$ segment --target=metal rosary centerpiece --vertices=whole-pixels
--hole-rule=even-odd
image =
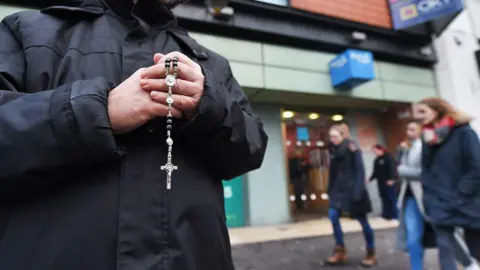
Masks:
[[[161,170],[165,170],[167,174],[166,179],[166,186],[167,190],[171,190],[171,179],[173,171],[177,170],[179,166],[175,166],[172,162],[173,139],[171,138],[171,134],[173,118],[171,111],[173,102],[174,102],[173,97],[172,89],[176,82],[178,67],[178,58],[174,56],[173,60],[169,58],[166,59],[165,64],[166,75],[165,80],[168,87],[168,95],[166,99],[166,102],[168,106],[168,112],[166,122],[166,127],[167,137],[166,142],[168,147],[167,162],[165,165],[161,166]],[[173,74],[170,74],[171,68],[173,64]]]

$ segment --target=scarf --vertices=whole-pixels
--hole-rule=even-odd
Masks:
[[[431,124],[424,126],[423,131],[423,138],[426,143],[430,145],[435,145],[440,144],[446,140],[451,132],[452,128],[456,125],[456,123],[454,119],[450,117],[444,117],[444,118],[439,121],[439,122],[435,124]]]
[[[330,150],[331,158],[334,159],[342,159],[348,152],[351,141],[348,139],[344,139],[341,144],[337,145],[331,144],[330,146]]]

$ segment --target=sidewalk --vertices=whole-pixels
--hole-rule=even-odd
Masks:
[[[295,239],[302,238],[323,236],[332,234],[332,230],[330,222],[327,218],[321,219],[275,226],[257,227],[248,227],[229,230],[231,243],[236,245],[263,242],[279,240]],[[398,224],[397,222],[389,222],[382,219],[373,217],[369,219],[370,223],[374,230],[395,228]],[[346,233],[359,232],[361,231],[361,227],[357,221],[345,218],[341,220],[343,230]]]
[[[243,228],[230,230],[231,239],[233,247],[232,252],[234,262],[237,270],[327,270],[341,269],[346,270],[362,269],[359,265],[365,254],[365,243],[359,225],[354,221],[346,219],[341,221],[345,232],[345,241],[347,246],[349,261],[347,265],[339,267],[329,267],[323,266],[323,261],[332,254],[334,243],[331,233],[331,225],[327,219],[318,220],[284,225],[280,226]],[[396,245],[396,224],[375,218],[370,218],[371,223],[375,230],[375,238],[377,251],[378,265],[372,269],[400,270],[410,270],[408,255],[397,250]],[[425,255],[425,270],[436,270],[440,269],[437,262],[437,250],[428,250]]]

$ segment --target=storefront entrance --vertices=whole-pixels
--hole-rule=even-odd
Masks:
[[[310,112],[283,111],[284,139],[284,144],[286,148],[287,157],[287,176],[289,179],[289,195],[290,207],[294,220],[298,221],[326,216],[328,209],[328,198],[327,191],[328,187],[329,159],[329,154],[327,149],[328,133],[332,123],[343,121],[343,115],[339,114],[327,114]]]
[[[329,202],[328,193],[329,166],[328,137],[329,128],[334,124],[343,122],[349,124],[352,137],[356,142],[362,152],[366,177],[371,174],[375,157],[371,150],[372,146],[378,143],[386,146],[390,152],[394,153],[400,141],[405,138],[405,127],[410,117],[410,104],[391,104],[380,110],[348,110],[340,111],[334,110],[318,112],[295,110],[286,110],[282,112],[282,122],[284,133],[283,140],[286,156],[286,173],[288,180],[288,198],[293,219],[297,221],[320,218],[327,216]],[[379,211],[381,207],[375,182],[367,185],[375,212]]]

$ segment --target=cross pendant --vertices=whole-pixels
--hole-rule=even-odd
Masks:
[[[173,165],[170,161],[163,166],[161,166],[161,170],[162,170],[166,171],[167,175],[166,179],[167,181],[166,187],[168,191],[169,190],[171,189],[171,180],[172,172],[176,170],[178,170],[178,166]]]

